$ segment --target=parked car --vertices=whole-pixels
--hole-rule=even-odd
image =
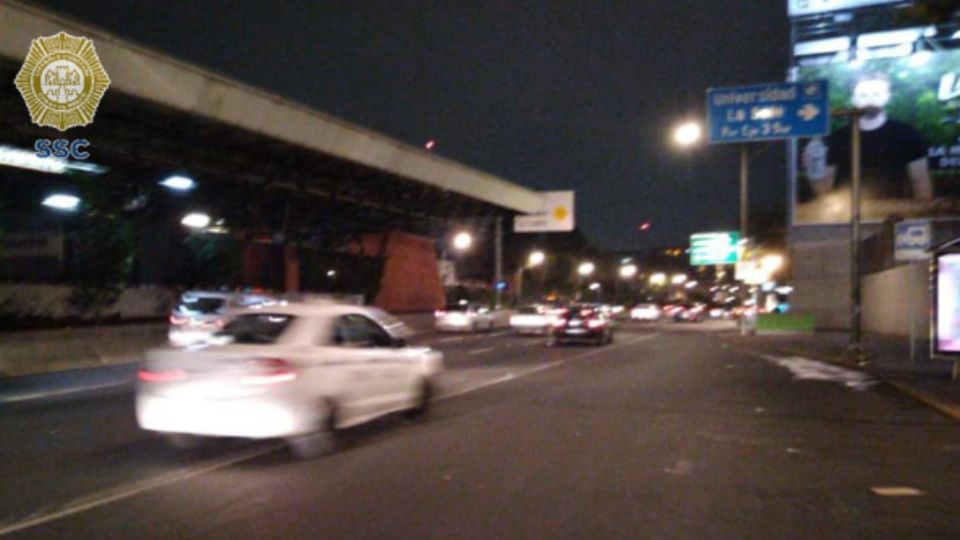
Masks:
[[[395,327],[391,330],[379,322],[393,320],[375,308],[339,304],[289,304],[242,310],[204,345],[188,348],[168,348],[149,351],[139,371],[136,393],[136,418],[142,429],[159,432],[177,446],[201,437],[284,438],[295,455],[304,459],[334,450],[336,431],[400,410],[419,415],[427,410],[435,376],[442,370],[443,354],[428,348],[407,346]]]
[[[554,316],[551,321],[550,336],[548,340],[548,346],[559,345],[568,342],[589,342],[599,345],[607,344],[613,341],[614,322],[600,311],[592,307],[572,307],[562,313]]]
[[[488,307],[469,303],[458,303],[449,305],[435,312],[435,326],[437,330],[448,332],[463,332],[490,331],[494,326],[493,314]]]
[[[527,334],[544,335],[548,333],[549,329],[549,316],[546,314],[547,308],[540,306],[524,306],[518,309],[516,313],[510,316],[510,325],[512,330],[518,334]]]
[[[648,303],[644,304],[639,304],[630,310],[630,319],[638,321],[655,322],[660,320],[661,316],[661,309],[655,304]]]
[[[268,305],[276,301],[266,295],[241,293],[210,291],[188,291],[182,295],[173,309],[169,318],[168,338],[170,343],[177,346],[184,346],[200,343],[224,327],[231,312],[248,307]]]

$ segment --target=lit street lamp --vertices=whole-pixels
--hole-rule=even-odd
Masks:
[[[649,281],[650,286],[662,286],[666,284],[667,278],[666,274],[662,273],[655,273],[650,276]]]
[[[210,225],[211,219],[209,215],[202,213],[190,213],[183,217],[180,224],[193,229],[204,229]]]
[[[581,263],[578,267],[578,275],[585,277],[590,275],[594,272],[595,268],[594,263],[588,261]]]
[[[42,201],[42,205],[59,210],[69,211],[73,211],[77,209],[80,203],[80,199],[75,196],[61,193],[57,193],[48,196]]]
[[[674,285],[683,285],[688,279],[686,274],[679,273],[675,274],[671,277],[671,283]]]
[[[628,265],[621,266],[619,271],[620,277],[626,279],[630,279],[636,276],[638,269],[636,265],[632,264],[626,264]]]
[[[473,238],[471,234],[465,231],[461,231],[456,234],[453,239],[453,247],[459,251],[464,251],[468,249],[472,246],[473,242]]]
[[[528,257],[528,266],[533,267],[538,266],[545,261],[545,255],[543,251],[538,250],[530,253]]]
[[[680,146],[690,146],[696,143],[701,139],[702,133],[702,129],[698,123],[692,121],[688,121],[679,125],[675,128],[673,136],[674,142]]]

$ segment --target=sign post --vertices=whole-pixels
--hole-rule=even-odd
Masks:
[[[829,113],[827,83],[823,80],[800,83],[783,83],[709,89],[707,95],[709,138],[711,144],[740,143],[740,231],[743,238],[748,238],[748,226],[749,143],[753,142],[825,135],[829,132]]]

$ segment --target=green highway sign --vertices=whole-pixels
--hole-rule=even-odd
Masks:
[[[690,236],[690,264],[694,266],[703,266],[737,264],[739,256],[739,246],[740,236],[738,232],[712,232],[708,233],[697,233]]]

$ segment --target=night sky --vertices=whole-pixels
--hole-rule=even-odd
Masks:
[[[709,87],[784,80],[790,43],[785,0],[482,1],[462,0],[412,2],[398,0],[190,2],[67,0],[38,2],[66,16],[82,19],[124,37],[418,146],[430,138],[437,141],[436,153],[535,189],[576,189],[578,224],[592,242],[603,248],[638,249],[684,240],[691,231],[737,228],[738,156],[736,147],[717,146],[681,151],[670,145],[669,131],[678,119],[703,116],[704,92]],[[754,212],[784,212],[787,191],[783,143],[757,145],[752,174],[751,207]],[[648,233],[638,231],[639,223],[649,220],[654,224]]]

